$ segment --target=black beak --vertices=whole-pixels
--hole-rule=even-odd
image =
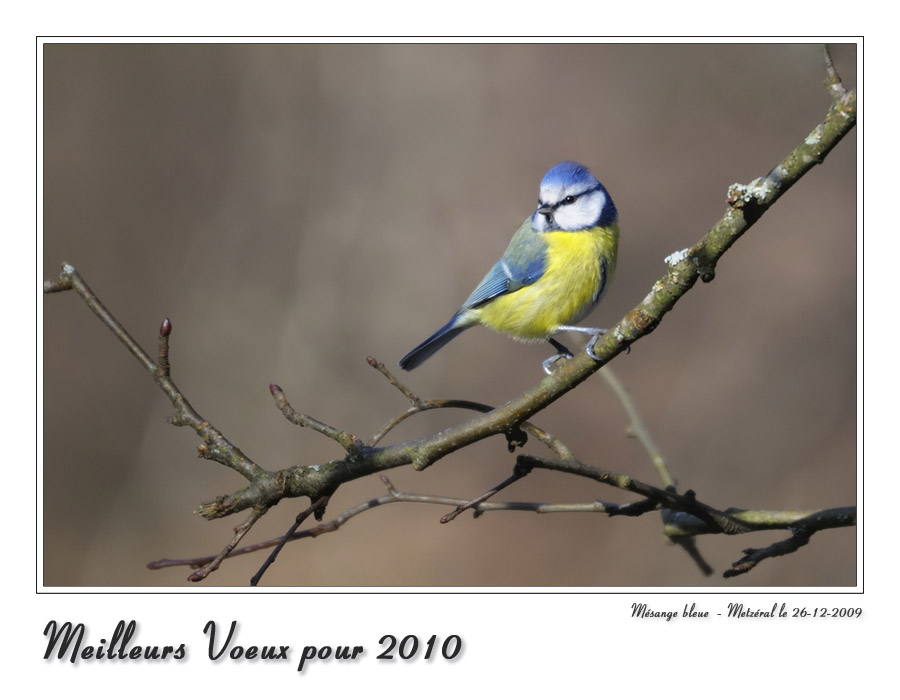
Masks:
[[[553,210],[552,206],[547,205],[543,205],[537,209],[537,213],[541,214],[548,217],[552,214]]]

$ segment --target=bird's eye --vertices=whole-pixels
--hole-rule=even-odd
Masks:
[[[566,197],[565,197],[563,201],[564,204],[571,204],[575,202],[577,197],[570,195]]]

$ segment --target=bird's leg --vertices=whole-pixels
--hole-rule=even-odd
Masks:
[[[571,358],[573,355],[564,345],[552,338],[548,338],[548,342],[557,350],[557,354],[547,358],[543,361],[542,366],[546,374],[551,374],[552,370],[551,368],[554,363],[563,358]]]
[[[577,332],[592,335],[585,349],[588,356],[595,361],[601,361],[595,354],[592,348],[602,335],[608,332],[608,329],[600,328],[583,327],[573,326],[559,326],[557,331]]]

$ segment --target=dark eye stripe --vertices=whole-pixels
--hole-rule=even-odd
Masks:
[[[574,195],[568,195],[559,202],[551,204],[543,202],[539,197],[538,202],[538,208],[547,207],[551,210],[554,211],[563,205],[573,204],[578,199],[585,195],[601,190],[603,186],[598,183],[596,186]]]

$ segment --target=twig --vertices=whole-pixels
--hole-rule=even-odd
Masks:
[[[630,393],[610,366],[604,366],[599,373],[607,384],[611,388],[626,412],[630,422],[629,429],[629,434],[637,439],[644,448],[664,488],[676,486],[676,482],[669,470],[662,454],[652,437],[637,406]]]
[[[810,510],[728,509],[726,512],[730,518],[755,531],[779,529],[805,529],[814,531],[852,526],[856,525],[856,506],[841,507]],[[673,538],[693,535],[712,534],[718,531],[714,527],[686,512],[675,512],[667,523],[664,530],[665,536]]]
[[[440,523],[445,524],[452,521],[462,513],[484,502],[489,498],[510,485],[525,477],[530,471],[516,469],[512,475],[506,479],[474,499],[458,506],[451,512],[441,517]],[[476,515],[480,514],[476,510]]]
[[[698,567],[704,576],[711,576],[714,570],[700,552],[696,544],[696,539],[693,537],[684,537],[674,538],[670,538],[672,543],[682,547]]]
[[[478,402],[459,399],[435,399],[421,401],[416,406],[412,406],[388,422],[367,444],[374,446],[392,429],[411,416],[430,410],[454,408],[475,411],[481,413],[490,413],[495,407]],[[519,426],[520,430],[530,434],[553,451],[561,458],[566,459],[575,457],[573,453],[561,440],[530,422],[526,421]]]
[[[168,421],[174,425],[191,427],[205,442],[198,449],[201,457],[214,460],[234,470],[251,482],[265,477],[269,474],[248,458],[234,445],[227,440],[215,427],[196,412],[169,376],[168,357],[168,344],[172,325],[164,320],[160,327],[161,344],[165,343],[165,365],[156,363],[100,301],[73,266],[64,262],[61,267],[62,271],[58,278],[44,282],[44,293],[53,293],[68,290],[75,290],[86,304],[100,319],[107,328],[114,334],[145,369],[170,400],[176,412]]]
[[[759,563],[765,559],[784,555],[792,553],[809,543],[810,538],[813,533],[802,529],[795,532],[791,537],[762,548],[750,548],[743,550],[745,556],[738,561],[732,564],[732,567],[723,573],[723,577],[730,578],[749,572]]]
[[[639,409],[628,390],[615,373],[609,366],[604,366],[599,372],[613,391],[629,417],[629,435],[636,438],[644,448],[657,475],[664,487],[675,490],[676,482],[670,471],[662,454],[654,441]],[[708,576],[712,573],[712,569],[699,552],[695,539],[691,536],[686,535],[678,537],[669,537],[670,541],[683,549],[698,566],[703,574]],[[673,513],[671,509],[666,508],[660,511],[664,527],[668,525]]]
[[[413,393],[388,370],[386,366],[375,358],[368,356],[367,362],[385,376],[389,382],[409,399],[413,405],[387,422],[366,444],[372,446],[378,444],[388,432],[405,420],[421,412],[437,409],[456,408],[484,413],[488,413],[496,409],[492,406],[474,401],[455,399],[441,399],[423,400]],[[524,422],[519,427],[555,452],[562,459],[574,458],[572,451],[557,438],[548,432],[529,422]]]
[[[348,453],[357,454],[364,446],[363,442],[348,432],[334,428],[316,419],[296,411],[289,403],[282,388],[275,384],[270,384],[269,388],[277,406],[287,420],[292,423],[301,427],[308,427],[339,443]]]
[[[294,534],[301,524],[312,514],[323,512],[329,499],[328,495],[319,499],[297,515],[293,524],[288,530],[283,537],[279,539],[277,545],[257,572],[251,579],[250,586],[256,586],[270,566],[274,562],[281,550],[288,541],[293,538]]]
[[[446,408],[456,408],[476,411],[482,413],[490,412],[494,407],[474,401],[450,399],[444,400],[439,399],[423,401],[417,398],[417,403],[391,419],[368,441],[368,445],[373,446],[379,443],[387,434],[405,420],[417,414],[430,410]]]
[[[541,468],[583,476],[608,485],[642,495],[662,506],[686,512],[698,518],[716,531],[726,534],[739,534],[749,531],[749,528],[726,513],[713,508],[696,500],[693,492],[689,491],[684,494],[679,494],[670,489],[661,489],[632,478],[626,475],[602,469],[574,460],[563,460],[548,458],[541,458],[529,455],[519,455],[516,462],[524,468]]]
[[[204,579],[210,574],[219,568],[219,566],[224,559],[230,556],[237,545],[252,527],[265,513],[265,511],[252,510],[248,518],[240,525],[234,529],[234,536],[222,551],[207,564],[197,569],[188,577],[188,581],[193,582],[198,582]]]
[[[838,73],[836,71],[828,44],[823,44],[823,50],[826,72],[826,77],[824,83],[831,94],[833,102],[841,102],[847,98],[847,92]]]
[[[418,396],[412,392],[401,382],[395,376],[382,362],[371,356],[367,356],[366,360],[369,365],[381,373],[391,384],[407,397],[414,406],[418,406],[421,402]]]

